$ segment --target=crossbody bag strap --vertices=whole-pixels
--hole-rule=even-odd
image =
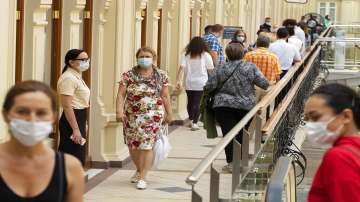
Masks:
[[[235,72],[237,68],[237,64],[234,68],[234,69],[230,75],[230,76],[227,77],[226,80],[223,81],[215,90],[215,92],[218,92],[221,88],[222,90],[222,88],[228,80],[232,77]]]

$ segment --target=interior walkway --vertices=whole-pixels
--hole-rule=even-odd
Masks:
[[[190,172],[206,155],[217,143],[221,139],[207,139],[204,130],[192,131],[189,128],[181,126],[170,133],[170,142],[173,148],[168,159],[161,163],[158,169],[150,171],[147,178],[148,186],[147,190],[137,190],[134,184],[130,183],[130,178],[134,172],[134,166],[131,162],[120,169],[109,169],[101,173],[106,179],[93,188],[86,192],[85,197],[85,201],[90,202],[168,202],[188,202],[191,198],[191,187],[184,182]],[[198,190],[204,198],[204,201],[208,201],[209,193],[207,193],[209,188],[209,172],[207,172],[198,184],[197,188],[204,190]],[[221,177],[221,196],[229,196],[231,184],[231,174],[224,174]],[[215,163],[215,167],[220,170],[225,163],[225,154],[223,153]],[[97,176],[89,180],[89,184],[96,180]]]
[[[150,171],[148,175],[148,188],[145,190],[137,190],[134,184],[130,183],[130,178],[133,174],[135,170],[134,165],[130,162],[120,169],[108,169],[106,170],[92,169],[88,171],[90,179],[87,184],[87,188],[85,196],[85,201],[90,202],[149,202],[157,201],[162,202],[188,202],[191,198],[191,187],[185,183],[185,179],[193,169],[208,153],[218,142],[221,138],[213,139],[207,139],[204,130],[192,131],[187,127],[179,126],[169,134],[171,144],[173,148],[168,159],[161,163],[158,169]],[[320,149],[305,140],[305,134],[297,133],[298,140],[302,150],[307,158],[307,166],[305,179],[297,189],[297,197],[300,202],[307,201],[307,196],[314,176],[318,167],[321,162],[325,149]],[[209,201],[209,171],[207,171],[196,187],[205,201]],[[231,180],[231,175],[223,173],[221,177],[220,198],[228,198],[230,194]],[[215,163],[215,166],[219,171],[225,163],[225,156],[223,152]]]

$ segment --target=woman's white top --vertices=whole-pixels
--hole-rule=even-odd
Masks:
[[[184,69],[184,79],[185,89],[187,90],[202,91],[208,79],[208,70],[210,70],[214,69],[214,67],[211,55],[207,52],[203,52],[205,53],[202,53],[201,57],[191,58],[190,55],[191,54],[185,55],[185,53],[182,55],[180,64]]]

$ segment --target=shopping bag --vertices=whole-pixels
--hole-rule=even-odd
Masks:
[[[168,127],[167,125],[162,128],[161,133],[159,136],[159,137],[155,143],[153,150],[154,154],[153,167],[154,169],[158,167],[161,162],[167,158],[172,148],[171,146],[167,134],[168,136]]]

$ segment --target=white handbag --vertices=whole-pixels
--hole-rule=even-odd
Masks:
[[[153,150],[154,154],[153,167],[154,169],[158,167],[160,163],[161,162],[167,158],[172,148],[169,141],[168,136],[167,138],[168,132],[168,127],[166,124],[161,130],[161,134],[160,134],[158,139],[155,143]]]

